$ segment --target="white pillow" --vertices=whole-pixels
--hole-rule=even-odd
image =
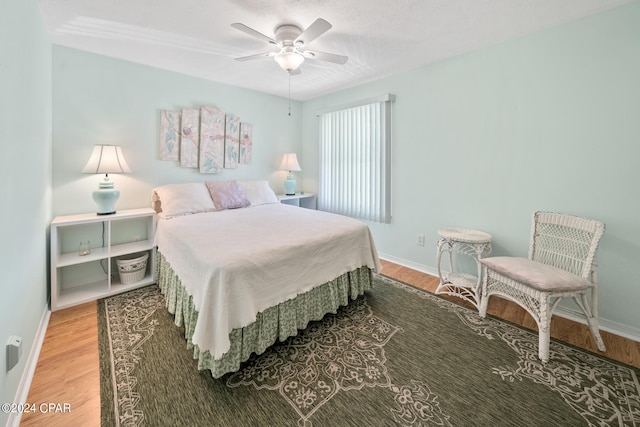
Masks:
[[[280,203],[274,192],[269,185],[267,181],[263,180],[261,181],[239,181],[239,183],[251,205],[252,206],[273,203]]]
[[[186,183],[184,184],[170,184],[158,187],[153,190],[154,196],[159,201],[159,205],[156,209],[159,213],[159,217],[167,219],[177,216],[186,215],[203,212],[210,212],[216,210],[214,203],[205,184],[203,183]]]

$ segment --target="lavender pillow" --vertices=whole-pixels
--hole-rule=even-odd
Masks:
[[[250,206],[250,202],[247,198],[242,188],[237,181],[207,181],[206,185],[217,210],[221,210],[238,208],[242,208]]]

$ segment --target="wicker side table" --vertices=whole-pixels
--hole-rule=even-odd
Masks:
[[[482,268],[478,260],[489,255],[491,251],[491,244],[492,236],[486,232],[462,228],[447,228],[438,230],[437,253],[437,266],[440,283],[436,290],[436,294],[443,294],[455,296],[471,303],[478,309],[480,305],[481,293],[481,274]],[[455,271],[453,264],[453,253],[469,256],[476,260],[477,268],[477,276]],[[442,267],[442,254],[448,254],[449,264],[449,274],[443,274]]]

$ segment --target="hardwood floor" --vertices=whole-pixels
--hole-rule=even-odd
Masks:
[[[26,403],[35,404],[36,412],[23,413],[20,426],[68,426],[73,425],[87,427],[100,426],[100,389],[97,314],[97,302],[91,302],[51,313],[49,322]],[[62,412],[52,412],[39,410],[42,404],[52,403],[64,405],[69,403],[70,411]]]
[[[100,386],[96,303],[92,302],[52,313],[28,397],[28,403],[34,403],[37,409],[42,403],[69,404],[70,412],[24,413],[22,417],[21,426],[58,426],[79,425],[91,427],[100,425]],[[606,353],[599,352],[587,326],[555,316],[552,322],[552,336],[574,345],[636,367],[640,368],[640,343],[605,332],[601,333],[607,349]],[[438,283],[438,278],[383,260],[383,273],[388,276],[434,293]],[[514,304],[499,298],[491,298],[487,313],[535,330],[535,324],[526,311]]]

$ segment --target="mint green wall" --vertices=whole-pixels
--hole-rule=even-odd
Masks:
[[[0,212],[0,271],[2,275],[0,283],[0,402],[13,402],[39,324],[47,303],[47,230],[51,215],[50,203],[51,195],[51,44],[36,0],[3,0],[0,4],[0,170],[3,178],[0,182],[0,198],[2,205]],[[20,363],[10,371],[6,370],[5,346],[12,335],[23,337],[23,351]],[[0,412],[0,425],[5,425],[9,415]]]
[[[292,102],[292,115],[288,116],[288,99],[204,80],[129,62],[59,46],[53,46],[53,214],[58,215],[95,211],[95,205],[90,195],[103,177],[79,173],[88,159],[94,144],[112,144],[121,145],[132,173],[127,175],[113,175],[112,179],[122,192],[116,208],[123,209],[150,206],[151,188],[167,183],[192,182],[218,179],[268,179],[276,192],[283,192],[283,181],[287,172],[277,171],[284,152],[293,151],[301,152],[301,104]],[[253,161],[251,165],[241,165],[236,169],[225,169],[223,173],[215,175],[198,173],[196,169],[183,168],[176,162],[159,160],[158,150],[160,109],[178,110],[184,107],[198,108],[202,105],[215,105],[227,112],[238,115],[244,121],[253,124]]]
[[[0,169],[5,173],[0,195],[7,205],[0,212],[2,240],[0,259],[2,301],[0,305],[0,347],[14,334],[25,338],[21,364],[9,372],[0,368],[2,402],[12,402],[46,301],[47,227],[52,216],[94,210],[90,195],[99,178],[80,174],[94,143],[121,144],[133,173],[113,177],[122,194],[118,209],[148,206],[151,187],[171,182],[188,182],[212,179],[269,179],[278,192],[285,172],[276,171],[283,152],[297,151],[303,166],[304,190],[317,190],[317,110],[389,92],[398,96],[394,108],[393,189],[393,223],[385,226],[370,224],[381,254],[431,271],[435,266],[436,229],[451,226],[476,227],[494,234],[494,254],[526,255],[531,212],[538,209],[568,212],[604,220],[608,227],[600,249],[601,315],[607,327],[639,336],[640,320],[635,304],[640,298],[640,274],[635,266],[640,258],[640,226],[636,220],[640,149],[640,128],[637,121],[640,92],[640,3],[633,4],[446,61],[301,104],[294,101],[292,117],[287,116],[288,100],[59,46],[51,46],[35,0],[0,1]],[[157,159],[158,110],[197,106],[214,104],[254,124],[254,164],[217,175],[204,175]],[[417,232],[427,235],[424,248],[414,245]],[[7,414],[0,414],[0,425],[6,422]]]
[[[312,191],[317,189],[317,110],[386,93],[395,93],[393,143],[393,219],[390,225],[371,224],[379,252],[431,271],[435,268],[437,228],[466,227],[489,231],[494,237],[494,254],[527,255],[531,214],[536,210],[566,212],[602,220],[608,226],[599,251],[600,307],[605,326],[640,334],[640,315],[636,304],[640,299],[640,232],[638,187],[640,182],[640,3],[636,2],[617,9],[388,78],[306,102],[303,113],[305,187]],[[416,233],[425,233],[425,247],[415,245]]]

